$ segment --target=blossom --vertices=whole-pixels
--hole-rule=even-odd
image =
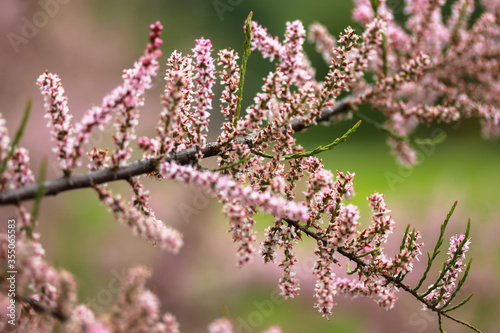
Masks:
[[[192,57],[183,55],[175,50],[166,62],[168,66],[165,76],[165,90],[162,99],[163,110],[160,114],[160,118],[156,128],[158,135],[155,139],[152,139],[146,148],[151,150],[155,154],[159,153],[161,155],[184,148],[189,147],[196,136],[195,131],[191,123],[191,104],[193,100],[193,92],[194,88],[193,77],[193,70]]]
[[[335,274],[331,266],[335,261],[332,251],[326,248],[321,241],[318,241],[318,248],[315,252],[316,256],[318,257],[313,270],[313,274],[317,280],[315,287],[315,292],[314,296],[316,300],[314,307],[318,309],[318,312],[322,313],[322,316],[326,316],[331,315],[333,306],[336,305],[333,298],[338,293],[334,283],[335,279]]]
[[[308,36],[308,40],[315,43],[316,51],[321,53],[325,61],[328,63],[333,56],[333,50],[336,44],[336,41],[333,36],[331,36],[326,28],[322,24],[316,23],[310,26]]]
[[[193,139],[198,153],[198,158],[202,157],[200,150],[206,144],[206,135],[201,133],[208,131],[208,124],[210,114],[208,110],[212,109],[212,88],[215,78],[214,71],[215,69],[214,60],[211,55],[212,49],[211,40],[202,38],[197,40],[196,41],[196,45],[193,49],[193,56],[196,62],[195,68],[196,68],[193,78],[196,86],[196,90],[194,99],[195,107],[195,114],[194,116],[196,135]]]
[[[237,255],[238,261],[237,266],[241,267],[251,262],[256,251],[254,243],[256,242],[255,232],[251,229],[255,223],[253,216],[253,212],[251,208],[243,206],[235,202],[228,203],[224,206],[223,213],[229,218],[230,230],[233,236],[233,240],[238,246]]]
[[[40,86],[42,96],[44,96],[45,118],[49,118],[48,127],[51,127],[52,140],[55,141],[57,146],[54,151],[57,155],[61,168],[65,173],[69,172],[74,166],[76,153],[74,149],[74,143],[73,128],[71,124],[72,115],[70,115],[67,100],[59,76],[46,71],[45,73],[39,76],[37,82]]]
[[[274,216],[284,218],[288,218],[294,220],[307,220],[309,215],[306,207],[302,204],[298,204],[273,195],[268,192],[260,192],[255,190],[248,186],[244,186],[238,183],[227,176],[222,176],[214,172],[197,170],[193,167],[180,165],[174,162],[162,162],[159,167],[161,175],[165,178],[179,181],[188,184],[193,184],[216,196],[224,202],[230,202],[234,200],[245,206],[259,207],[261,209],[268,212]]]
[[[399,252],[391,256],[385,252],[384,246],[395,227],[383,195],[376,192],[367,198],[371,209],[371,224],[358,232],[359,208],[348,202],[354,194],[353,173],[327,170],[316,154],[327,149],[317,149],[308,152],[295,140],[294,133],[319,121],[352,117],[360,104],[369,104],[383,113],[389,146],[400,163],[413,166],[418,159],[408,140],[419,124],[428,125],[435,121],[449,123],[464,117],[478,117],[485,137],[500,136],[498,41],[500,37],[498,6],[489,1],[484,2],[492,13],[484,13],[473,23],[473,1],[455,0],[448,18],[441,16],[444,0],[406,1],[404,27],[395,22],[395,16],[385,1],[357,0],[353,16],[366,27],[360,36],[348,26],[336,40],[320,25],[312,25],[309,35],[330,66],[326,77],[318,82],[302,45],[307,34],[301,21],[287,22],[284,37],[281,42],[256,22],[251,22],[251,49],[275,62],[275,69],[269,72],[244,117],[236,118],[240,78],[237,54],[229,48],[218,52],[219,77],[224,88],[220,98],[222,115],[226,118],[216,143],[206,143],[216,73],[211,40],[199,38],[189,56],[173,51],[167,62],[162,108],[154,137],[136,137],[140,109],[159,67],[162,25],[158,22],[150,26],[149,42],[143,56],[123,73],[123,82],[104,98],[101,104],[87,111],[80,122],[72,125],[66,97],[58,75],[46,72],[38,78],[60,166],[71,189],[73,178],[69,173],[81,163],[80,158],[95,126],[101,129],[115,116],[114,149],[109,152],[95,147],[88,152],[90,185],[117,219],[127,224],[134,233],[175,254],[183,244],[181,234],[158,219],[149,203],[150,194],[132,168],[146,165],[149,174],[193,185],[219,199],[229,220],[230,232],[237,247],[237,267],[250,263],[257,251],[254,215],[261,210],[273,214],[274,222],[266,229],[265,238],[258,250],[265,263],[274,262],[283,271],[279,283],[281,295],[287,298],[296,297],[300,289],[295,266],[297,262],[296,246],[305,234],[317,241],[313,274],[316,279],[314,307],[324,316],[331,315],[336,295],[372,297],[383,309],[393,308],[398,289],[411,290],[402,281],[421,254],[420,233],[406,231]],[[37,233],[32,232],[33,218],[24,206],[20,206],[18,258],[20,264],[19,289],[24,296],[55,317],[68,319],[67,330],[76,332],[141,331],[179,333],[179,324],[171,314],[160,315],[159,299],[144,285],[151,272],[142,267],[131,270],[121,286],[117,301],[109,313],[96,318],[87,306],[76,306],[76,283],[71,274],[48,265]],[[454,295],[470,239],[460,235],[451,237],[447,260],[439,280],[423,295],[426,305],[436,310],[444,308]],[[26,148],[16,147],[0,182],[1,189],[21,188],[34,181]],[[106,173],[127,181],[133,193],[129,200],[113,194],[98,176]],[[337,278],[338,254],[357,266],[348,274],[358,274],[354,279]],[[10,142],[4,120],[0,116],[0,162],[6,162]],[[211,170],[199,163],[206,151],[219,157],[219,169]],[[233,332],[230,320],[220,319],[209,325],[209,332]],[[128,164],[135,140],[148,160]],[[37,330],[52,331],[55,319],[49,317],[35,326]],[[0,257],[6,259],[7,234],[0,233]],[[31,325],[33,306],[21,323],[25,328]],[[355,93],[339,104],[338,95],[350,90]],[[295,201],[303,194],[304,202]],[[278,327],[266,332],[279,332]]]
[[[178,231],[165,225],[148,211],[141,212],[135,207],[127,206],[124,201],[120,196],[113,196],[109,190],[103,187],[96,186],[94,188],[97,192],[101,201],[112,211],[115,217],[128,225],[136,235],[142,237],[163,249],[166,249],[174,253],[178,252],[183,243],[181,235]],[[144,194],[139,191],[136,193],[138,202],[144,199]]]
[[[283,47],[279,41],[277,37],[272,37],[268,35],[267,29],[263,27],[253,20],[251,23],[251,49],[253,50],[258,49],[264,58],[270,58],[271,61],[273,61],[275,57],[279,56]]]
[[[348,295],[352,297],[364,296],[367,297],[374,297],[379,306],[387,310],[393,308],[397,299],[395,295],[396,289],[391,285],[386,283],[382,278],[366,277],[362,275],[359,280],[359,281],[342,278],[338,278],[335,280],[333,288],[341,295]]]
[[[117,132],[115,138],[116,150],[112,155],[113,163],[115,167],[119,165],[129,157],[131,153],[129,146],[129,142],[135,138],[134,128],[137,124],[138,113],[135,109],[143,105],[143,97],[146,90],[152,87],[152,76],[156,76],[159,65],[157,60],[161,55],[159,48],[163,42],[160,38],[163,27],[158,21],[150,26],[151,32],[149,38],[150,42],[147,46],[144,54],[139,60],[135,62],[133,68],[124,71],[123,78],[124,82],[113,90],[102,99],[101,107],[94,106],[84,114],[81,120],[74,125],[74,129],[75,137],[72,142],[72,148],[74,153],[73,164],[78,164],[78,157],[83,154],[83,145],[87,143],[91,136],[93,128],[98,127],[102,130],[107,123],[112,119],[112,111],[117,110],[120,117],[117,124]]]
[[[226,105],[221,105],[221,111],[227,120],[223,125],[223,131],[217,141],[223,142],[227,141],[231,138],[229,133],[235,131],[234,126],[234,120],[238,97],[238,87],[240,79],[240,71],[237,63],[238,55],[232,49],[223,49],[218,54],[218,65],[223,66],[223,68],[220,72],[221,84],[224,84],[224,89],[221,95],[220,101]]]
[[[208,328],[208,332],[211,333],[233,333],[233,326],[231,322],[227,319],[220,318],[222,319],[218,319],[210,324]]]
[[[354,234],[356,227],[359,223],[358,221],[359,214],[355,205],[350,204],[348,205],[343,205],[340,207],[339,212],[334,221],[333,226],[332,232],[328,234],[328,246],[332,248],[336,248],[344,245]]]

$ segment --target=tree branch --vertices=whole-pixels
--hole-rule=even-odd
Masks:
[[[101,184],[119,180],[125,180],[135,176],[151,173],[155,171],[158,160],[155,158],[151,158],[133,162],[115,169],[111,168],[93,171],[82,175],[66,176],[43,182],[43,196],[54,196],[62,192],[82,188],[86,188]],[[39,188],[39,184],[33,183],[22,187],[5,191],[0,193],[0,205],[18,204],[20,202],[34,199]],[[327,122],[334,116],[347,112],[352,109],[351,101],[354,97],[348,97],[339,101],[333,106],[322,110],[321,115],[315,120],[318,122]],[[187,164],[196,160],[196,150],[193,148],[189,148],[182,151],[170,154],[162,159],[165,161],[175,161],[180,164]],[[203,158],[205,158],[218,155],[221,147],[215,142],[210,142],[202,150]],[[307,128],[302,118],[292,120],[291,125],[294,132],[302,131]],[[235,139],[239,143],[251,146],[252,140],[256,133],[253,133],[246,137]]]
[[[465,326],[477,332],[481,333],[481,331],[475,327],[470,324],[452,316],[446,313],[441,309],[436,308],[434,305],[430,304],[425,300],[412,288],[401,281],[387,274],[380,272],[375,272],[382,276],[389,282],[393,284],[397,287],[409,293],[420,302],[424,304],[431,310],[435,312],[439,315],[443,316],[449,319]],[[310,230],[306,227],[302,225],[297,221],[285,219],[284,220],[286,223],[303,232],[309,236],[313,238],[326,244],[326,240],[322,236],[315,233]],[[345,247],[337,248],[337,252],[350,260],[354,262],[359,266],[363,268],[368,266],[364,261],[357,256],[351,252]]]

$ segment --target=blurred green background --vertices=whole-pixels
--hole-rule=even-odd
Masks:
[[[80,287],[79,301],[94,304],[93,309],[98,315],[110,301],[109,285],[127,269],[136,265],[147,265],[155,270],[148,286],[161,297],[162,309],[177,316],[183,332],[203,332],[211,321],[224,314],[233,320],[239,332],[260,332],[274,324],[280,325],[285,332],[437,332],[436,318],[420,310],[419,304],[403,293],[394,311],[383,311],[372,300],[338,298],[338,306],[328,322],[313,309],[314,281],[311,277],[314,242],[307,240],[296,248],[304,264],[297,269],[303,290],[298,298],[284,302],[275,297],[279,275],[277,267],[266,267],[257,261],[244,269],[235,269],[235,247],[231,242],[226,219],[220,213],[220,206],[214,202],[203,208],[193,206],[193,197],[199,192],[178,184],[145,180],[152,193],[152,204],[161,219],[179,229],[185,236],[185,246],[178,256],[167,254],[132,236],[127,228],[116,223],[91,190],[72,191],[44,200],[40,217],[40,230],[49,260],[75,274]],[[10,133],[14,132],[27,99],[33,98],[33,112],[22,144],[30,150],[33,169],[37,171],[43,156],[48,156],[50,163],[48,178],[60,177],[43,116],[43,103],[35,83],[37,77],[46,70],[59,74],[69,99],[70,109],[77,121],[86,109],[100,102],[101,98],[121,81],[122,70],[129,67],[140,56],[147,41],[148,25],[158,20],[164,25],[162,66],[173,49],[189,54],[196,38],[211,38],[215,51],[229,46],[241,52],[244,38],[242,31],[243,21],[251,10],[255,19],[274,35],[283,36],[286,21],[300,19],[307,28],[313,21],[324,24],[334,36],[351,23],[352,2],[348,1],[213,1],[52,1],[52,7],[43,7],[42,2],[26,1],[3,1],[0,5],[0,32],[3,36],[0,54],[0,69],[3,82],[0,92],[0,110],[6,119]],[[395,250],[406,224],[410,223],[422,233],[426,251],[433,247],[440,225],[454,201],[458,200],[459,204],[448,231],[448,236],[465,230],[467,219],[471,217],[473,242],[469,256],[474,258],[473,268],[462,294],[475,293],[471,302],[456,314],[487,332],[497,330],[495,314],[500,313],[499,296],[500,251],[498,237],[500,230],[500,168],[499,143],[481,140],[478,122],[470,119],[459,124],[419,129],[418,136],[428,137],[436,127],[447,132],[446,142],[430,149],[419,149],[421,163],[412,169],[405,169],[397,165],[386,144],[384,135],[366,123],[346,143],[320,156],[331,170],[356,172],[355,185],[357,194],[352,201],[360,207],[364,226],[370,219],[366,197],[376,191],[383,193],[398,225],[389,248]],[[331,142],[354,124],[355,119],[323,126],[298,134],[299,142],[309,149]],[[272,65],[255,51],[250,57],[243,104],[247,107]],[[153,135],[160,107],[161,83],[148,93],[137,135]],[[22,33],[25,22],[43,18],[40,13],[45,13],[46,21],[40,21],[31,37],[14,47],[7,36]],[[327,73],[327,67],[308,42],[306,50],[320,77]],[[220,121],[216,92],[211,130],[215,139]],[[259,215],[257,239],[262,240],[262,231],[272,221],[269,216]],[[102,133],[97,133],[91,141],[103,149],[112,144]],[[4,220],[16,213],[11,207],[1,207],[0,214]],[[112,188],[129,197],[130,191],[122,184],[112,184]],[[467,332],[461,327],[446,321],[446,328],[451,332]],[[186,217],[179,206],[195,208],[194,213]],[[422,262],[414,270],[422,273]]]

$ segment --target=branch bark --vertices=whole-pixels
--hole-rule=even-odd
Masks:
[[[126,165],[122,166],[115,170],[111,168],[93,171],[85,174],[77,175],[65,176],[55,179],[43,182],[43,196],[53,196],[66,191],[90,187],[101,184],[121,180],[125,180],[135,176],[154,172],[157,159],[153,158],[133,162]],[[5,205],[14,205],[21,202],[34,199],[39,187],[38,183],[33,183],[22,187],[5,191],[0,193],[0,206]],[[321,114],[316,120],[318,123],[323,122],[327,122],[334,116],[347,112],[352,109],[352,103],[353,97],[348,97],[339,101],[333,106],[322,110]],[[175,161],[180,164],[186,164],[195,161],[196,151],[194,148],[189,148],[182,151],[171,154],[163,158],[163,161]],[[210,142],[202,150],[203,158],[219,155],[220,149],[216,142]],[[302,119],[299,118],[292,121],[292,128],[294,132],[302,131],[307,127]],[[252,144],[252,139],[256,133],[252,133],[247,137],[235,139],[240,143],[250,145]]]

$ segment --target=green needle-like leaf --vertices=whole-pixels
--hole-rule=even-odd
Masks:
[[[219,171],[228,169],[233,168],[233,167],[245,162],[249,160],[250,160],[251,156],[248,156],[240,160],[222,167],[216,169],[212,169],[212,171]]]
[[[0,168],[0,177],[2,176],[6,169],[8,161],[12,158],[14,151],[22,137],[28,121],[30,116],[32,106],[32,102],[33,101],[29,100],[26,105],[23,117],[20,125],[17,131],[8,153]]]
[[[459,308],[464,305],[472,298],[473,294],[471,293],[468,297],[463,300],[463,301],[456,305],[443,311],[443,313],[451,312],[452,311]]]
[[[246,39],[244,43],[244,50],[241,67],[240,74],[240,79],[238,85],[238,90],[237,95],[238,97],[237,102],[234,119],[234,125],[235,127],[239,118],[241,107],[241,103],[243,96],[243,87],[245,78],[247,63],[249,57],[251,52],[250,48],[251,46],[251,23],[253,12],[250,12],[245,22],[245,35]]]
[[[435,246],[432,256],[428,253],[428,264],[426,269],[423,275],[418,284],[413,290],[413,291],[417,291],[421,286],[422,284],[426,279],[434,260],[439,253],[440,253],[439,249],[442,244],[444,240],[444,234],[448,223],[459,201],[455,201],[440,229],[440,234]],[[424,295],[426,295],[431,291],[429,291]]]
[[[403,250],[406,244],[406,239],[409,231],[410,225],[408,224],[405,230],[405,232],[403,236],[402,243],[400,247],[400,253]]]
[[[346,141],[348,137],[352,135],[359,127],[360,126],[362,121],[360,120],[342,136],[338,138],[333,142],[325,146],[320,146],[311,151],[302,153],[298,153],[290,155],[285,155],[285,159],[293,159],[303,157],[307,157],[316,155],[322,152],[330,150],[334,148],[339,144]]]
[[[446,333],[443,328],[442,319],[442,317],[440,313],[438,311],[438,318],[439,332],[442,333]]]
[[[414,141],[416,144],[421,145],[425,145],[434,146],[434,145],[442,143],[446,138],[447,136],[445,132],[441,132],[436,138],[424,138],[426,139],[420,138],[415,138]]]
[[[38,180],[37,184],[38,186],[32,209],[31,215],[33,220],[37,220],[40,208],[41,201],[44,195],[44,183],[46,178],[47,166],[48,162],[46,157],[44,157],[41,164],[39,174]]]
[[[472,262],[472,259],[470,260],[469,261],[463,277],[462,278],[458,283],[456,288],[454,292],[451,296],[449,300],[443,305],[443,309],[447,307],[456,296],[461,288],[465,282],[469,273]]]

